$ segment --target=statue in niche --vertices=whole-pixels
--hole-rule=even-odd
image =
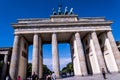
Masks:
[[[69,13],[70,15],[73,14],[73,8],[71,8]]]
[[[53,7],[52,11],[53,9],[53,15],[56,15],[56,11]]]
[[[61,7],[62,9],[62,5],[59,5],[58,11],[58,15],[61,15],[62,14]]]
[[[68,13],[68,9],[66,5],[64,14],[67,15]]]

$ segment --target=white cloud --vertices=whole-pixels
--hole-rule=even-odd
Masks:
[[[67,65],[65,64],[69,64],[67,63],[71,62],[71,58],[60,58],[60,69],[61,69]],[[47,65],[47,66],[51,71],[52,69],[52,58],[44,58],[43,60],[43,64]],[[31,62],[30,59],[29,62]]]
[[[43,60],[43,64],[51,66],[49,65],[52,65],[52,59],[50,58],[46,58],[44,59]]]
[[[31,63],[32,61],[33,60],[28,60],[28,63]]]
[[[67,63],[71,62],[71,58],[60,58],[60,69],[61,69],[67,65],[65,64],[69,64]],[[44,64],[47,65],[52,71],[52,59],[50,58],[45,58],[43,61]]]
[[[64,65],[69,63],[70,61],[71,63],[71,58],[60,58],[60,65]]]

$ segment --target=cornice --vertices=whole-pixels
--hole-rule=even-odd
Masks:
[[[53,26],[51,27],[58,26],[89,26],[102,25],[110,25],[114,22],[110,21],[75,21],[77,22],[73,21],[75,22],[49,22],[35,23],[14,23],[12,24],[13,28],[22,27],[20,28],[29,27],[48,27]]]

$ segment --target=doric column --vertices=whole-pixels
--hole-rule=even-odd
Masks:
[[[57,42],[57,38],[56,33],[53,33],[52,36],[52,56],[53,66],[53,70],[55,73],[57,78],[61,77],[60,76],[60,72],[59,74],[60,68],[59,64],[60,66],[59,61],[58,49]]]
[[[19,52],[20,48],[19,50],[20,46],[20,36],[19,35],[15,35],[14,40],[13,48],[11,60],[10,69],[10,76],[12,80],[16,80],[16,78],[18,73],[18,69],[19,63],[18,65],[19,61],[19,57],[20,51]]]
[[[43,67],[42,69],[43,61],[42,48],[42,44],[41,37],[39,37],[39,78],[42,78],[43,76],[42,77],[43,73]]]
[[[26,39],[24,39],[26,38],[21,36],[21,37],[20,41],[21,39],[20,46],[21,44],[19,51],[20,51],[19,60],[18,74],[21,78],[22,80],[26,78],[27,67],[28,59],[28,43]]]
[[[8,54],[5,54],[4,58],[4,62],[2,72],[2,78],[5,78],[5,76],[7,68],[8,56]]]
[[[72,63],[73,65],[73,59],[74,50],[73,46],[74,48],[73,43],[73,36],[70,41],[70,45],[71,57]]]
[[[38,34],[34,34],[33,45],[33,50],[32,63],[32,73],[34,73],[35,72],[38,76],[39,74],[39,38]]]
[[[81,71],[82,75],[87,75],[87,71],[85,59],[85,55],[83,49],[82,42],[81,41],[80,34],[79,33],[75,33],[76,46],[77,50],[78,54],[77,52],[78,55],[80,66]]]
[[[118,49],[113,36],[111,31],[108,31],[107,34],[107,36],[109,40],[113,53],[118,67],[120,73],[120,53]]]
[[[91,38],[92,38],[95,50],[95,52],[97,57],[100,70],[101,73],[101,69],[104,68],[106,70],[105,64],[102,53],[98,40],[96,32],[92,32],[91,34]]]

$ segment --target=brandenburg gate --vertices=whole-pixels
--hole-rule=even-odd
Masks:
[[[101,69],[104,68],[106,72],[119,72],[120,70],[120,54],[117,47],[113,36],[111,27],[112,21],[105,20],[105,18],[103,17],[91,17],[79,18],[78,15],[72,14],[65,14],[59,15],[55,14],[50,16],[50,18],[36,18],[22,19],[18,19],[18,22],[13,24],[12,25],[14,29],[14,41],[12,54],[11,59],[10,69],[9,73],[12,80],[16,80],[16,76],[20,75],[23,80],[26,76],[26,71],[28,60],[28,49],[29,45],[33,45],[32,64],[32,73],[34,72],[38,74],[39,78],[42,78],[42,70],[43,72],[42,65],[43,63],[42,44],[49,43],[53,44],[52,45],[52,55],[53,65],[53,69],[58,79],[60,76],[60,69],[58,47],[58,43],[69,43],[71,47],[71,58],[73,63],[74,73],[75,76],[80,75],[78,76],[93,74],[101,74]]]

